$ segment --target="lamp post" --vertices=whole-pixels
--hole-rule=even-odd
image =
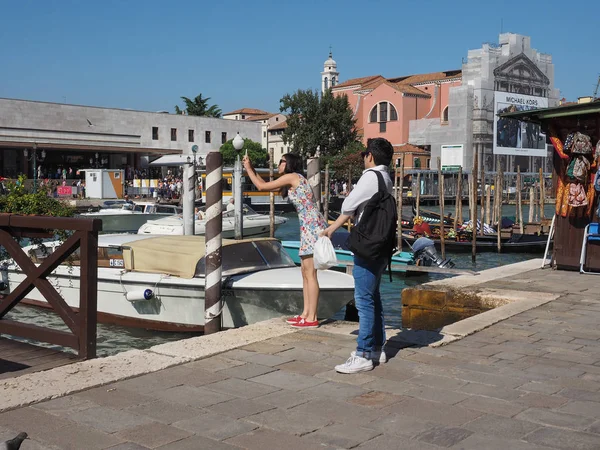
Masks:
[[[106,165],[108,162],[108,158],[104,157],[100,158],[100,156],[98,152],[96,152],[94,156],[95,156],[95,159],[91,157],[89,159],[90,166],[94,168],[99,168],[103,165]]]
[[[42,162],[45,159],[46,155],[45,149],[41,151],[41,154],[38,158],[37,152],[37,143],[33,143],[32,154],[29,158],[28,155],[28,150],[26,149],[23,150],[24,157],[28,160],[33,161],[33,179],[34,177],[33,192],[36,193],[37,191],[37,180],[38,176],[37,165],[38,159]]]
[[[242,172],[242,165],[240,157],[240,152],[243,148],[244,144],[244,140],[238,132],[236,136],[233,140],[233,145],[237,153],[237,154],[234,166],[234,180],[233,187],[234,203],[235,225],[234,231],[236,240],[243,239],[243,205],[242,207],[243,199],[243,193],[241,184]]]
[[[191,148],[192,152],[192,156],[187,156],[187,163],[184,167],[183,176],[183,206],[184,228],[184,235],[195,235],[195,219],[194,215],[195,197],[196,160],[196,154],[199,146],[195,145]]]

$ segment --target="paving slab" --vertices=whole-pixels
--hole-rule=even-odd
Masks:
[[[109,448],[137,450],[147,448],[232,450],[236,448],[294,450],[341,448],[382,449],[497,449],[536,450],[543,448],[600,448],[600,333],[591,325],[600,322],[600,304],[595,294],[600,288],[600,278],[584,277],[586,291],[577,290],[578,275],[536,270],[525,272],[509,269],[509,279],[487,278],[486,289],[520,291],[522,297],[536,297],[540,302],[536,307],[507,315],[500,320],[466,336],[454,335],[440,347],[440,334],[393,330],[388,333],[390,361],[366,373],[346,375],[336,373],[332,367],[346,359],[355,345],[356,323],[334,322],[315,330],[292,330],[279,318],[263,324],[125,354],[124,359],[114,358],[47,371],[46,377],[59,385],[51,386],[39,377],[24,376],[0,382],[5,399],[0,399],[0,407],[13,409],[0,414],[0,433],[15,433],[23,429],[32,435],[31,448]],[[75,385],[66,386],[71,376]]]

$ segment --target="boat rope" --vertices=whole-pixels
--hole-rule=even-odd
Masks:
[[[205,266],[205,315],[204,332],[207,334],[219,331],[221,327],[222,297],[222,202],[223,186],[222,182],[223,174],[223,159],[220,152],[210,152],[206,159],[206,217],[205,240],[206,249]]]

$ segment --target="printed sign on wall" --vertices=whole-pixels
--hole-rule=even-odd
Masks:
[[[503,92],[495,92],[495,109],[493,150],[494,154],[528,156],[547,156],[546,134],[542,133],[539,125],[532,123],[499,117],[498,115],[504,113],[530,110],[548,107],[548,98]]]

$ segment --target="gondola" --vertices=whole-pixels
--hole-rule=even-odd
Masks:
[[[424,221],[430,224],[439,224],[440,220],[440,214],[432,211],[420,208],[419,211],[419,216],[423,218]],[[444,219],[444,224],[449,226],[453,226],[454,222],[454,218],[446,215]],[[412,208],[413,216],[417,217],[416,207],[413,203]]]
[[[506,253],[543,253],[546,245],[548,236],[543,235],[513,234],[510,238],[501,242],[501,252]],[[472,248],[472,240],[457,241],[446,237],[445,246],[446,251],[454,253],[470,252]],[[497,252],[497,238],[489,236],[478,236],[476,242],[476,252]],[[403,233],[403,237],[404,241],[412,245],[418,237]],[[436,249],[440,249],[441,245],[438,236],[431,239],[435,242]]]

